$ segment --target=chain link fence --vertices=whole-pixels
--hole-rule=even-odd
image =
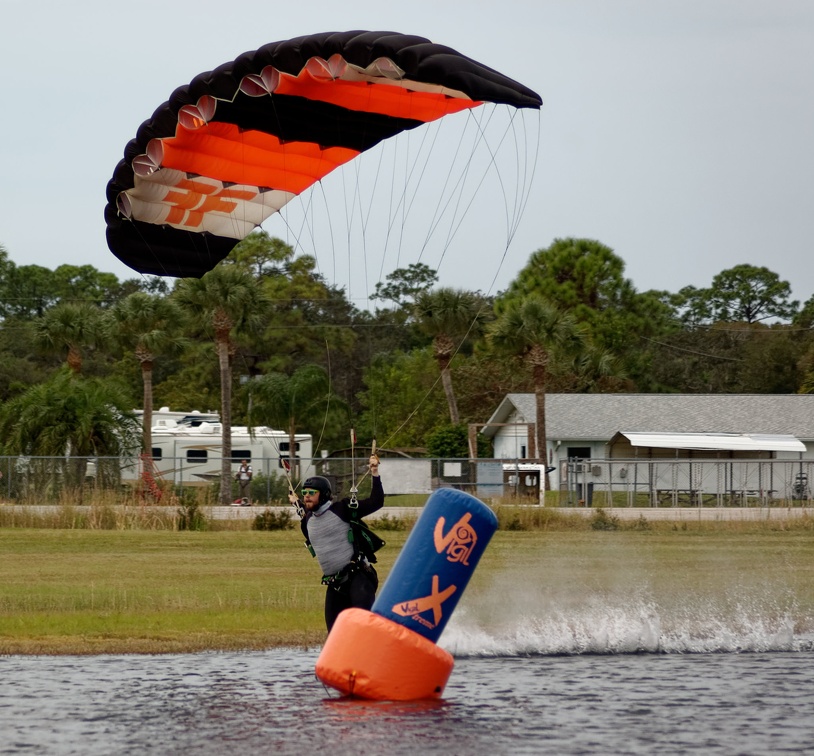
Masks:
[[[567,461],[560,466],[561,496],[572,506],[683,506],[698,507],[715,506],[722,507],[811,505],[812,460],[681,460],[598,459]]]
[[[428,495],[442,486],[459,489],[486,500],[500,499],[568,507],[684,507],[811,506],[814,460],[666,460],[612,459],[571,460],[549,469],[553,490],[545,497],[545,467],[527,460],[394,458],[382,457],[380,470],[388,495]],[[51,504],[80,503],[102,493],[110,497],[135,496],[157,502],[166,490],[178,495],[194,493],[211,503],[217,502],[220,480],[220,458],[209,456],[205,463],[195,458],[163,458],[159,464],[146,458],[0,456],[0,500],[12,503]],[[297,487],[305,477],[316,474],[329,478],[337,496],[348,496],[355,488],[360,498],[371,490],[366,459],[331,458],[297,459],[290,468],[285,458],[250,458],[253,471],[251,498],[253,504],[286,503],[290,483]],[[231,482],[235,498],[239,489],[234,478],[243,456],[232,460]]]

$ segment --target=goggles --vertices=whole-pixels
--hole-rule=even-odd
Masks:
[[[317,489],[311,488],[302,488],[301,491],[303,495],[313,495],[318,494],[321,492]]]

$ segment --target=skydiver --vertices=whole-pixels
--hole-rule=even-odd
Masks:
[[[384,542],[360,523],[361,519],[380,509],[383,505],[385,497],[379,473],[379,458],[374,454],[368,458],[372,484],[371,495],[363,500],[347,497],[335,502],[330,481],[322,476],[308,477],[301,486],[302,504],[295,493],[289,493],[289,500],[302,514],[301,527],[308,548],[317,559],[323,572],[322,583],[327,586],[324,613],[327,628],[329,632],[341,610],[353,607],[368,609],[372,607],[378,586],[378,575],[371,562],[377,561],[374,553]]]

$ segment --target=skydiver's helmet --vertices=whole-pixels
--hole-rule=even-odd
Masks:
[[[305,480],[302,485],[302,488],[311,488],[320,492],[319,501],[319,506],[330,500],[332,496],[332,489],[330,481],[326,478],[322,476],[313,476]]]

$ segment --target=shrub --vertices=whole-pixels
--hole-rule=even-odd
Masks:
[[[262,531],[285,530],[292,529],[295,523],[291,520],[291,512],[288,510],[274,511],[267,509],[255,517],[252,526],[252,530]]]
[[[501,506],[493,508],[498,519],[498,526],[500,530],[513,531],[534,531],[554,529],[559,530],[580,530],[586,527],[585,520],[579,515],[563,515],[554,508],[533,506],[529,507]]]
[[[208,524],[205,516],[203,513],[197,500],[190,498],[184,497],[178,510],[177,526],[178,530],[200,531],[207,530]]]
[[[515,513],[510,520],[503,522],[499,522],[499,528],[508,531],[523,531],[528,529],[528,526],[521,521],[518,514]]]
[[[370,527],[375,530],[402,531],[407,530],[411,527],[412,523],[408,522],[407,518],[393,517],[385,514],[378,518],[372,519],[369,523]]]
[[[591,520],[591,528],[595,530],[606,530],[604,531],[618,530],[620,526],[620,522],[618,517],[614,515],[608,515],[604,509],[598,508]]]
[[[648,531],[652,529],[652,525],[647,518],[640,514],[637,520],[632,523],[628,528],[632,530],[643,531]]]

